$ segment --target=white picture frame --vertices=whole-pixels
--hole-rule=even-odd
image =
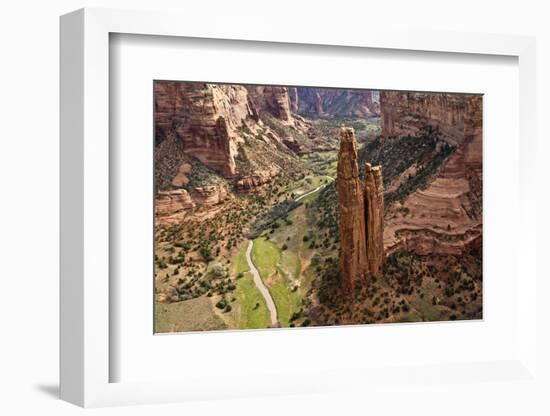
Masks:
[[[304,33],[298,28],[286,28],[282,32],[279,26],[268,22],[250,29],[245,35],[235,32],[232,22],[221,19],[214,24],[206,26],[199,21],[176,14],[98,9],[82,9],[61,17],[61,282],[61,331],[60,348],[61,398],[82,407],[181,401],[205,398],[250,396],[254,395],[330,391],[362,386],[375,386],[378,379],[402,374],[396,368],[327,370],[325,378],[315,374],[271,374],[268,382],[244,381],[228,387],[214,381],[184,378],[180,381],[110,382],[110,363],[117,358],[110,349],[110,308],[109,285],[110,265],[109,252],[110,202],[109,110],[109,37],[112,33],[248,41],[277,42],[281,44],[298,44],[394,50],[427,51],[436,53],[500,55],[518,58],[519,69],[519,120],[520,208],[518,241],[516,241],[518,264],[510,266],[523,271],[517,296],[518,341],[517,353],[506,360],[473,362],[465,364],[445,363],[436,366],[419,363],[414,376],[427,383],[447,377],[478,383],[490,374],[492,379],[518,380],[536,380],[537,323],[535,252],[533,248],[536,226],[534,188],[532,179],[535,169],[536,112],[535,39],[530,37],[485,34],[385,31],[351,27],[336,33],[329,33],[321,27]]]

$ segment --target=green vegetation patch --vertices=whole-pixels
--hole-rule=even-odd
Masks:
[[[188,176],[189,183],[183,187],[190,191],[197,187],[220,185],[228,186],[227,182],[219,173],[205,165],[195,157],[187,156],[186,154],[186,160],[191,166],[191,170]]]
[[[279,321],[283,327],[288,327],[291,315],[301,309],[302,299],[300,294],[290,286],[289,281],[279,273],[277,280],[270,288],[270,292],[276,305],[278,317]]]
[[[336,188],[336,181],[334,181],[320,190],[316,199],[310,203],[312,204],[313,210],[317,212],[317,227],[320,229],[327,229],[330,234],[336,237],[338,243],[339,239],[339,212]]]
[[[263,238],[260,237],[255,239],[252,252],[252,259],[262,278],[262,279],[266,279],[275,273],[281,257],[281,251],[274,243]]]
[[[238,253],[234,257],[232,261],[232,272],[234,275],[238,275],[247,271],[249,271],[249,267],[246,258],[246,252],[248,244],[248,241],[246,241],[240,246]]]
[[[434,296],[437,296],[437,285],[432,279],[421,286],[421,289],[424,296],[415,296],[411,297],[411,305],[418,311],[421,320],[429,322],[442,320],[442,313],[447,309],[438,305],[433,305],[432,300]]]
[[[268,328],[270,325],[270,316],[264,299],[254,283],[250,273],[243,273],[245,275],[237,280],[237,291],[236,291],[240,306],[239,328],[244,329],[255,329]]]
[[[251,225],[247,237],[251,239],[256,239],[261,234],[263,230],[269,227],[275,228],[275,227],[279,226],[278,221],[288,216],[290,212],[300,206],[302,202],[297,202],[292,199],[285,199],[272,207],[266,212],[258,216]]]
[[[295,279],[299,278],[301,266],[298,252],[291,250],[286,249],[282,253],[281,258],[280,267],[284,274],[291,277],[291,278]]]

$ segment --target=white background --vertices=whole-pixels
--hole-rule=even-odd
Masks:
[[[83,411],[57,400],[58,332],[58,15],[83,6],[186,10],[182,1],[55,1],[23,1],[4,4],[0,18],[2,62],[0,66],[2,139],[1,161],[2,198],[0,225],[2,240],[2,298],[0,302],[3,334],[0,346],[1,395],[0,408],[4,414],[70,414]],[[544,236],[548,234],[548,219],[544,217],[547,204],[548,175],[543,165],[549,154],[547,117],[549,113],[550,33],[548,26],[548,12],[543,9],[543,2],[466,1],[456,2],[427,1],[359,2],[305,2],[289,1],[267,2],[264,7],[258,2],[220,1],[215,3],[203,0],[192,6],[189,19],[203,19],[207,27],[214,14],[235,21],[236,30],[246,32],[246,24],[260,24],[265,18],[280,21],[282,31],[288,25],[301,25],[306,32],[309,25],[323,25],[329,33],[342,25],[386,24],[403,27],[431,27],[438,30],[447,30],[538,35],[538,95],[539,173],[537,177],[539,194],[539,273],[548,275],[544,257],[548,249]],[[149,414],[155,411],[193,414],[306,414],[314,411],[320,414],[396,413],[421,414],[548,414],[548,402],[542,395],[550,390],[533,390],[528,383],[522,385],[503,383],[482,386],[459,383],[453,386],[433,386],[428,396],[420,389],[389,386],[385,392],[373,398],[367,391],[360,395],[343,392],[327,395],[239,400],[130,408],[94,410],[102,414]],[[548,376],[549,335],[547,330],[539,333],[543,349],[539,355],[539,365]],[[543,281],[537,291],[550,294],[549,281]],[[548,309],[540,302],[540,312],[548,323]]]

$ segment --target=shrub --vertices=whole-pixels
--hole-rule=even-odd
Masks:
[[[291,322],[296,320],[300,318],[301,314],[300,312],[294,312],[291,316],[289,321]]]
[[[214,278],[221,279],[227,277],[228,273],[226,268],[221,264],[219,263],[215,263],[211,268],[209,272],[210,276]]]
[[[214,259],[214,258],[209,247],[207,246],[202,246],[199,251],[202,257],[208,262]]]

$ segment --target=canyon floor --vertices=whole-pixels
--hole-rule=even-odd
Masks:
[[[305,152],[295,158],[299,168],[291,175],[279,175],[257,192],[245,193],[228,190],[228,195],[218,202],[195,206],[183,217],[169,222],[157,223],[155,233],[155,332],[172,332],[359,324],[477,319],[482,318],[482,277],[481,252],[476,247],[454,250],[468,244],[468,223],[453,220],[452,212],[442,218],[440,212],[449,209],[447,199],[454,198],[453,192],[463,192],[464,184],[446,180],[441,171],[452,161],[457,149],[441,140],[434,131],[424,131],[417,137],[395,141],[391,145],[380,141],[380,119],[375,117],[312,120],[320,144],[315,151]],[[386,204],[384,227],[385,260],[382,274],[357,289],[351,298],[342,293],[338,277],[339,239],[335,180],[339,145],[337,132],[342,124],[354,127],[359,141],[359,154],[362,162],[374,162],[383,166]],[[440,249],[426,246],[430,233],[435,233],[434,241],[449,241]]]

